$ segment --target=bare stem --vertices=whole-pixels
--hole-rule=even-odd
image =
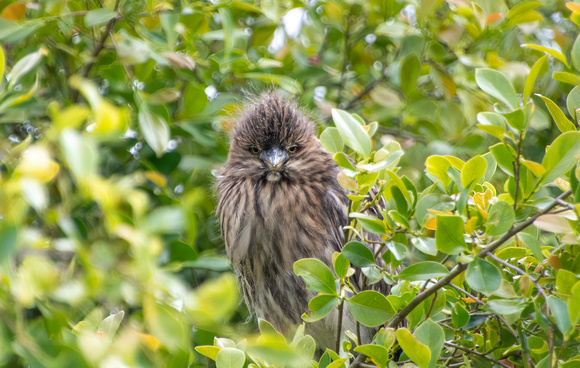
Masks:
[[[451,283],[447,286],[449,286],[458,291],[466,295],[475,301],[477,304],[481,305],[485,304],[483,302],[473,295],[466,291],[462,289]]]
[[[527,273],[517,267],[514,266],[500,259],[494,255],[490,253],[489,252],[488,257],[492,259],[506,267],[513,270],[522,276],[525,275],[529,276]],[[545,301],[547,301],[547,297],[537,280],[536,280],[532,277],[530,277],[530,278],[536,287],[539,293],[543,297]]]
[[[335,351],[338,353],[340,348],[340,341],[342,333],[342,327],[343,311],[344,301],[341,301],[341,302],[338,308],[337,328],[336,335]]]
[[[511,367],[507,365],[502,363],[501,362],[486,356],[485,354],[472,350],[466,348],[460,345],[450,342],[445,342],[445,345],[452,347],[456,349],[461,350],[470,354],[476,355],[494,363],[502,367],[506,368],[510,368]]]

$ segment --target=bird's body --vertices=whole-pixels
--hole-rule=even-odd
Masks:
[[[231,144],[229,156],[220,174],[218,185],[218,211],[227,254],[238,277],[245,301],[258,317],[266,320],[283,333],[302,322],[301,315],[308,310],[308,301],[315,295],[307,290],[304,281],[293,273],[293,262],[303,258],[318,258],[331,267],[332,254],[343,246],[343,227],[346,223],[347,192],[337,182],[338,169],[330,154],[323,149],[315,135],[313,125],[295,106],[274,92],[264,95],[245,109],[231,135]],[[308,324],[307,329],[324,348],[334,346],[335,313],[314,324]],[[353,318],[345,315],[344,328],[354,331],[355,327]]]

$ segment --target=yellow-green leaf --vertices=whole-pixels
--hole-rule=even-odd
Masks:
[[[482,157],[478,155],[472,158],[466,162],[461,171],[461,182],[465,189],[476,183],[482,178],[485,173],[487,168],[487,164],[486,160]]]
[[[568,67],[569,67],[569,65],[565,56],[557,50],[542,46],[538,45],[530,44],[523,44],[520,46],[527,48],[529,48],[535,50],[544,52],[554,57],[562,62]]]
[[[431,352],[427,346],[417,341],[416,339],[407,328],[400,328],[396,331],[397,339],[403,350],[412,361],[420,368],[427,368],[431,359]]]

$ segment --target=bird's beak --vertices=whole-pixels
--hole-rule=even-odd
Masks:
[[[274,171],[279,171],[288,158],[288,155],[285,150],[283,150],[277,147],[273,147],[269,149],[261,152],[260,158],[264,164],[268,167],[269,170]]]

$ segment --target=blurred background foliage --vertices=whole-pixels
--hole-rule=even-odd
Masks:
[[[580,79],[569,67],[570,54],[578,32],[578,8],[559,0],[532,1],[486,0],[390,0],[310,1],[264,0],[161,1],[157,0],[13,1],[0,2],[0,81],[0,365],[37,367],[204,366],[209,362],[193,350],[194,345],[213,345],[215,335],[234,337],[237,341],[256,330],[239,298],[235,281],[225,257],[215,215],[214,176],[227,154],[227,132],[247,96],[275,86],[309,110],[321,129],[331,123],[330,108],[338,107],[380,124],[374,144],[398,140],[405,152],[399,166],[420,190],[432,182],[423,174],[426,156],[452,154],[465,160],[486,150],[496,139],[476,128],[477,112],[492,110],[493,99],[477,87],[474,70],[479,66],[501,70],[520,92],[533,63],[547,51],[552,55],[542,69],[534,91],[550,98],[567,113],[565,97]],[[533,95],[536,109],[523,149],[527,158],[539,161],[558,132],[542,99]]]

